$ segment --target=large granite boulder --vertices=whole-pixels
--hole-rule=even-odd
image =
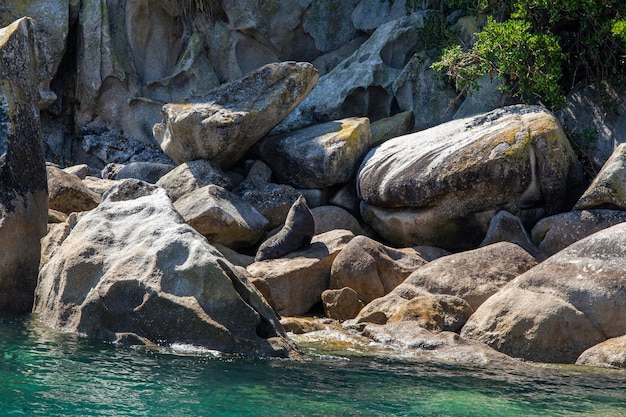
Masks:
[[[318,79],[318,73],[310,63],[283,62],[266,65],[238,80],[225,84],[205,95],[191,98],[162,106],[163,121],[155,125],[153,131],[164,152],[178,164],[199,159],[208,159],[221,168],[226,168],[236,163],[251,147],[294,109],[309,93]]]
[[[410,248],[397,249],[388,247],[365,236],[356,236],[341,252],[334,261],[331,270],[330,289],[338,289],[349,287],[356,291],[361,301],[366,304],[377,298],[389,293],[400,284],[414,271],[427,263],[414,249]]]
[[[462,330],[462,335],[488,344],[496,349],[509,355],[533,361],[573,363],[583,351],[609,338],[626,335],[626,260],[626,224],[622,223],[594,234],[571,245],[515,279],[480,306],[470,318]]]
[[[554,116],[542,107],[520,105],[505,108],[471,118],[456,120],[422,131],[392,139],[370,151],[360,168],[357,180],[357,189],[363,202],[361,208],[363,218],[385,239],[398,246],[428,245],[452,249],[475,248],[484,237],[492,217],[502,209],[521,218],[525,224],[532,224],[541,217],[559,212],[567,202],[568,188],[579,166],[566,136]]]
[[[355,173],[363,157],[368,150],[370,141],[370,124],[368,118],[348,118],[313,126],[285,134],[266,137],[259,142],[257,148],[262,160],[267,163],[275,174],[282,182],[290,184],[298,188],[321,189],[348,182]]]
[[[481,248],[441,257],[417,269],[411,274],[398,286],[386,295],[371,302],[360,312],[357,321],[373,321],[384,324],[393,316],[398,314],[412,299],[430,294],[437,295],[445,295],[458,297],[467,302],[471,310],[476,310],[482,303],[516,277],[536,265],[535,259],[517,245],[511,243],[501,242]]]
[[[48,194],[44,151],[39,113],[40,93],[38,88],[40,81],[40,52],[34,22],[28,18],[23,18],[0,30],[0,155],[0,241],[0,312],[26,313],[32,309],[40,256],[40,240],[46,233],[48,214]]]
[[[233,248],[250,246],[258,242],[264,236],[270,222],[250,204],[231,192],[217,185],[207,185],[184,195],[174,203],[174,207],[183,217],[186,222],[211,242]]]
[[[165,191],[155,186],[135,180],[125,180],[111,189],[97,208],[81,217],[40,273],[34,310],[46,325],[65,331],[79,333],[109,341],[142,342],[168,346],[174,343],[194,344],[225,352],[257,356],[287,356],[295,352],[293,345],[287,340],[275,314],[246,278],[200,235],[187,225],[173,207]]]

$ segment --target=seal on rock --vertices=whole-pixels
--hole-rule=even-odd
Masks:
[[[280,231],[263,242],[260,246],[255,257],[255,261],[259,261],[278,258],[296,250],[300,249],[310,244],[312,238],[315,232],[315,224],[313,216],[303,196],[300,196],[292,205],[288,213],[284,224]]]

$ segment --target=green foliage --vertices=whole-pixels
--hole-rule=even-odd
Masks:
[[[475,80],[485,74],[498,75],[506,82],[505,88],[525,102],[541,101],[550,106],[558,107],[564,103],[564,92],[576,82],[585,77],[603,81],[623,82],[626,78],[626,2],[620,0],[442,0],[450,6],[461,6],[480,15],[497,16],[489,18],[485,27],[477,35],[477,42],[467,50],[455,47],[444,50],[441,60],[433,65],[435,69],[446,72],[455,82],[459,90],[463,91],[477,86]]]
[[[440,61],[432,65],[438,71],[447,70],[450,77],[455,81],[457,89],[461,91],[471,88],[477,88],[476,79],[486,74],[499,77],[506,81],[504,88],[524,102],[538,102],[543,101],[552,106],[562,105],[566,100],[559,87],[561,72],[560,62],[563,58],[563,54],[555,36],[547,34],[535,34],[530,31],[531,24],[523,20],[511,19],[501,23],[489,18],[488,23],[481,32],[477,34],[477,39],[472,49],[468,51],[462,51],[459,45],[445,50]]]

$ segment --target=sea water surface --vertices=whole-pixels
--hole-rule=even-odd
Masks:
[[[121,347],[73,335],[63,334],[42,326],[34,317],[0,319],[0,416],[330,416],[626,416],[626,371],[600,369],[585,367],[534,365],[506,366],[438,363],[410,357],[396,358],[367,355],[352,349],[328,351],[323,344],[307,344],[303,348],[310,359],[302,361],[284,360],[254,360],[220,356],[208,351],[188,349],[179,351]]]

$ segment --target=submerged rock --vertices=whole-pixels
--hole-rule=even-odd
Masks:
[[[39,113],[40,53],[34,22],[28,18],[23,18],[0,30],[0,154],[0,251],[0,312],[25,313],[32,309],[40,256],[40,240],[46,233],[48,214],[48,193],[44,152]]]
[[[133,180],[126,180],[115,186],[106,195],[103,203],[80,219],[40,273],[34,310],[47,325],[64,331],[80,333],[109,341],[124,340],[142,340],[165,346],[177,343],[199,345],[224,352],[258,356],[288,356],[295,353],[295,348],[287,339],[274,312],[247,279],[198,233],[188,226],[174,209],[165,191],[155,186]]]
[[[199,159],[211,160],[216,166],[223,169],[233,165],[260,139],[286,116],[306,97],[317,81],[318,73],[310,63],[284,62],[266,65],[238,80],[225,84],[205,95],[165,105],[162,110],[163,121],[155,125],[153,131],[164,152],[176,162],[181,163]]]

